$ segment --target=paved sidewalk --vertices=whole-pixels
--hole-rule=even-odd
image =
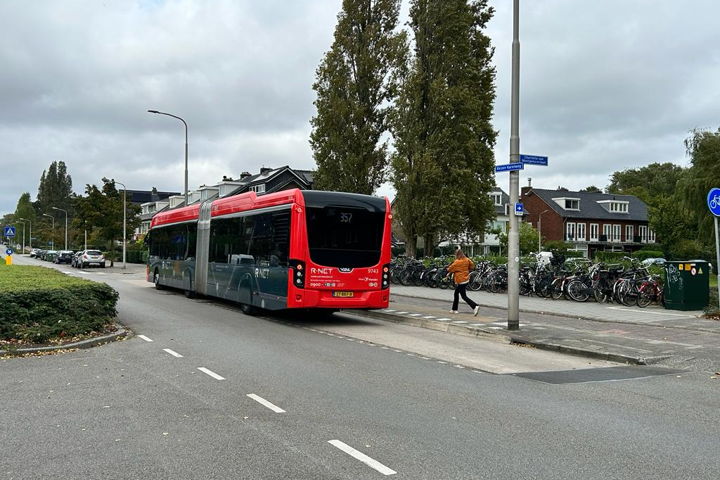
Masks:
[[[372,317],[465,335],[493,335],[511,342],[576,354],[636,364],[661,364],[678,368],[689,368],[711,372],[720,371],[720,321],[698,318],[703,312],[666,310],[662,307],[652,306],[644,309],[613,304],[584,303],[529,297],[520,297],[520,330],[507,331],[507,295],[482,292],[468,292],[469,297],[481,305],[480,315],[474,317],[469,307],[461,301],[459,314],[450,314],[453,291],[416,287],[392,286],[391,288],[391,303],[388,309],[368,312]]]

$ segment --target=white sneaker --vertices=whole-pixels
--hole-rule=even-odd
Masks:
[[[457,310],[450,310],[450,313],[453,314],[457,314],[460,312]]]
[[[473,315],[473,316],[477,316],[479,312],[479,308],[481,307],[477,306],[474,308]]]

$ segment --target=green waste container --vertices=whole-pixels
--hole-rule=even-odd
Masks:
[[[701,310],[709,304],[709,283],[710,267],[708,262],[700,260],[692,260],[690,261],[669,261],[665,263],[666,275],[666,281],[664,292],[665,308],[677,310]]]

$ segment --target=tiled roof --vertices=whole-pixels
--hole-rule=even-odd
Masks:
[[[578,192],[562,190],[546,190],[533,188],[524,195],[534,194],[541,198],[551,208],[562,217],[566,218],[612,220],[648,221],[647,205],[637,197],[630,195],[621,195],[590,192]],[[610,212],[597,201],[615,200],[628,202],[628,213]],[[565,209],[556,203],[552,198],[579,198],[579,211]]]

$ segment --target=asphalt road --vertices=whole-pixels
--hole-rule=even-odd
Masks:
[[[137,334],[130,339],[91,349],[49,356],[0,360],[0,478],[123,478],[372,479],[387,476],[412,479],[574,479],[717,478],[720,405],[720,380],[702,374],[625,367],[546,352],[341,315],[328,318],[296,315],[247,317],[234,305],[203,299],[187,299],[180,292],[155,290],[139,276],[110,269],[85,272],[84,277],[108,282],[120,292],[120,320]],[[19,258],[16,263],[36,262]]]

